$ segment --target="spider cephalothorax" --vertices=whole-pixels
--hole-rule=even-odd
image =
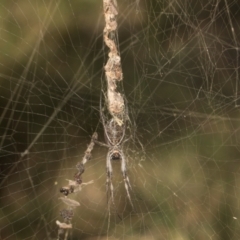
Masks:
[[[112,160],[120,160],[121,158],[120,153],[119,155],[119,150],[114,150],[113,152],[112,150],[111,159]]]

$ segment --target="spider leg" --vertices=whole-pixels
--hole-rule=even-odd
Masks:
[[[127,198],[128,196],[129,201],[133,208],[133,205],[129,191],[129,189],[133,190],[132,189],[129,178],[127,174],[127,171],[126,160],[123,152],[122,151],[120,152],[121,158],[121,169],[124,181],[125,188],[127,193]]]
[[[112,153],[110,150],[107,155],[106,164],[107,177],[106,184],[107,199],[109,196],[110,195],[110,199],[111,199],[114,205],[115,205],[114,202],[114,196],[113,192],[114,190],[112,182],[112,171],[113,173],[112,169],[111,158]],[[110,190],[110,194],[109,193],[109,188]],[[109,203],[109,200],[108,201]]]
[[[106,144],[102,142],[95,140],[94,139],[94,143],[99,144],[97,145],[109,148],[109,145]]]

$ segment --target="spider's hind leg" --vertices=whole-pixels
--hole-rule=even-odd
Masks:
[[[132,207],[133,207],[133,205],[129,191],[129,189],[132,190],[132,189],[129,178],[127,174],[126,160],[124,155],[122,151],[121,152],[121,169],[124,181],[124,185],[127,193],[127,196]]]
[[[112,174],[113,170],[112,172],[111,156],[111,152],[110,152],[107,154],[106,165],[107,178],[106,183],[106,189],[108,201],[109,204],[109,199],[110,201],[111,200],[114,205],[115,205],[114,200],[114,190],[112,182]],[[109,194],[110,195],[110,199],[109,198]],[[110,193],[109,192],[110,189]]]

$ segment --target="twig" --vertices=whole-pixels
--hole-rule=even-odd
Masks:
[[[66,196],[58,198],[64,202],[68,207],[67,209],[64,209],[60,211],[60,215],[63,217],[64,221],[63,223],[57,220],[56,223],[59,227],[58,234],[58,240],[63,233],[64,235],[64,240],[67,240],[69,232],[69,229],[72,229],[72,225],[71,222],[73,215],[73,209],[81,205],[80,204],[79,202],[69,198],[68,197],[69,194],[74,193],[80,191],[83,185],[87,185],[93,183],[93,181],[88,181],[90,182],[84,183],[82,180],[82,174],[83,174],[85,170],[84,166],[91,158],[91,153],[94,147],[96,141],[98,137],[97,133],[95,132],[92,136],[90,144],[88,145],[84,155],[82,161],[80,162],[76,165],[77,171],[74,176],[74,180],[71,180],[67,179],[68,183],[68,185],[60,189],[60,192],[64,194]]]

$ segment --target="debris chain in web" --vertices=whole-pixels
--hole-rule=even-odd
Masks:
[[[118,14],[116,0],[103,0],[103,4],[105,21],[105,27],[103,31],[103,37],[105,43],[109,49],[108,58],[107,62],[104,68],[105,69],[105,73],[107,84],[107,96],[105,100],[107,103],[108,110],[110,114],[118,125],[122,125],[124,123],[124,119],[125,107],[123,95],[117,91],[117,86],[123,78],[121,63],[121,58],[117,46],[116,37],[117,25],[118,27],[116,18]]]
[[[128,198],[132,206],[133,206],[129,192],[129,190],[131,187],[126,171],[126,161],[123,153],[121,149],[121,146],[124,141],[125,136],[126,120],[129,119],[125,99],[124,92],[120,93],[118,89],[122,83],[123,77],[121,62],[121,58],[119,50],[117,46],[118,42],[117,41],[117,17],[118,13],[116,0],[103,0],[103,5],[105,22],[105,26],[103,32],[103,38],[106,45],[109,49],[108,58],[106,65],[104,66],[106,81],[107,88],[105,96],[105,104],[109,113],[110,119],[105,119],[105,116],[103,116],[103,111],[104,110],[100,109],[101,113],[102,123],[104,127],[105,134],[107,145],[110,146],[108,155],[111,159],[107,159],[107,162],[112,160],[114,157],[121,158],[121,169],[124,180]],[[114,204],[113,190],[113,186],[111,180],[112,177],[111,164],[107,163],[110,167],[107,166],[107,193],[110,187],[112,203]],[[111,150],[112,147],[115,150]]]
[[[83,174],[85,170],[84,166],[91,158],[91,153],[94,147],[96,141],[98,137],[97,133],[95,132],[92,136],[90,144],[89,144],[81,162],[80,162],[76,165],[77,171],[74,176],[74,180],[65,179],[68,181],[68,185],[65,186],[60,189],[60,192],[65,196],[59,198],[63,203],[67,205],[67,208],[64,209],[60,211],[60,215],[63,219],[63,223],[57,220],[56,223],[57,224],[59,228],[58,233],[58,238],[59,240],[63,234],[65,239],[69,238],[68,237],[68,230],[73,228],[72,227],[71,221],[74,214],[73,210],[81,204],[79,202],[68,197],[69,194],[75,193],[81,191],[82,187],[82,186],[87,185],[93,183],[93,181],[91,181],[84,183],[82,180],[82,174]]]

